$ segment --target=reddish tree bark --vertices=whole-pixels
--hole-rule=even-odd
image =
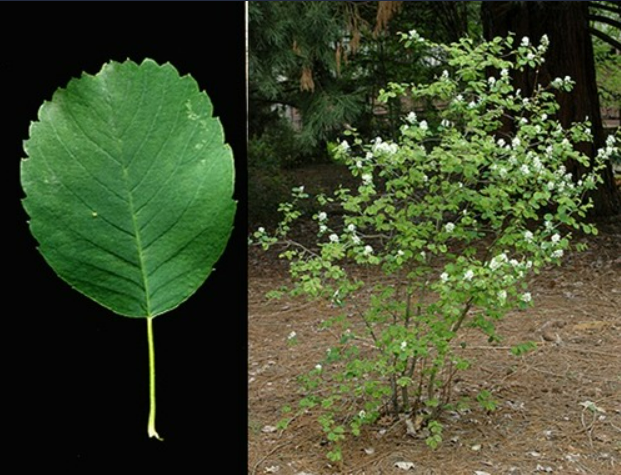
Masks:
[[[545,60],[536,79],[532,71],[514,76],[515,87],[522,89],[523,93],[530,94],[533,90],[535,80],[545,84],[557,77],[570,76],[576,83],[572,92],[557,94],[560,106],[559,119],[564,126],[589,118],[593,126],[594,142],[589,144],[585,143],[577,145],[580,150],[592,158],[605,143],[605,137],[602,121],[598,94],[592,41],[589,31],[588,2],[570,2],[536,1],[530,2],[482,1],[482,15],[485,37],[489,39],[498,36],[505,36],[510,32],[516,33],[516,42],[520,42],[522,37],[526,36],[537,45],[542,35],[546,33],[551,43]],[[604,183],[590,195],[594,202],[593,216],[610,216],[621,212],[621,193],[615,184],[612,167],[610,163],[602,175]],[[577,179],[588,170],[577,162],[567,163],[567,167]]]

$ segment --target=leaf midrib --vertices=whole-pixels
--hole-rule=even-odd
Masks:
[[[139,264],[145,295],[145,300],[147,317],[152,317],[151,305],[150,298],[149,281],[146,273],[146,269],[143,249],[141,239],[139,227],[137,222],[133,197],[131,192],[128,188],[128,202],[133,225]],[[125,182],[128,183],[128,175],[126,167],[123,171]]]
[[[154,316],[151,305],[151,297],[149,279],[147,274],[145,256],[141,236],[140,227],[137,220],[137,213],[133,195],[133,190],[130,184],[129,175],[128,171],[137,155],[138,155],[149,138],[160,114],[169,85],[169,80],[166,76],[167,82],[162,88],[161,98],[157,111],[153,116],[148,129],[144,136],[142,141],[135,151],[131,158],[123,167],[123,178],[127,192],[129,210],[131,218],[135,241],[139,267],[144,291],[146,317],[150,318]],[[141,108],[145,94],[146,86],[143,78],[142,86],[141,97],[136,107],[136,111]],[[117,138],[121,144],[126,131]],[[108,96],[109,105],[112,108],[111,98]],[[135,113],[130,123],[135,119]],[[118,130],[118,127],[113,128]]]

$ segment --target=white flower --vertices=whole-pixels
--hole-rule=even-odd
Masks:
[[[535,57],[535,55],[531,52],[530,51],[527,55],[527,60],[533,60]]]
[[[496,256],[490,261],[489,266],[491,270],[496,270],[502,266],[503,262],[506,262],[508,259],[506,254],[504,253],[503,253],[497,256]]]
[[[547,34],[542,35],[542,36],[540,40],[540,44],[547,47],[549,44],[549,39],[547,35]]]
[[[520,167],[520,171],[525,175],[529,175],[530,174],[530,170],[528,166],[524,164]]]
[[[258,230],[259,233],[264,234],[265,232],[265,228],[263,227],[259,227]]]
[[[519,266],[519,262],[515,259],[511,259],[509,262],[514,268]]]
[[[468,108],[472,109],[476,107],[476,102],[472,101],[468,104]]]
[[[369,255],[373,253],[373,249],[370,245],[366,245],[363,252],[365,255]]]
[[[291,331],[289,335],[288,334],[288,339],[291,340],[295,338],[297,334],[296,333],[295,331]]]
[[[450,222],[446,224],[445,227],[446,232],[451,233],[452,233],[455,227],[456,226],[452,223]]]
[[[406,120],[410,123],[413,124],[417,121],[417,117],[416,113],[412,111],[406,116]]]
[[[526,292],[521,296],[521,300],[527,303],[531,301],[532,299],[531,293],[530,292]]]
[[[502,301],[506,300],[507,296],[507,294],[506,290],[502,290],[498,292],[498,298]]]
[[[425,174],[423,174],[422,177],[423,182],[428,182],[429,179],[427,175]]]
[[[318,220],[321,221],[325,221],[327,218],[327,214],[324,212],[320,212],[318,215]]]
[[[571,83],[572,81],[571,77],[567,75],[564,78],[564,82],[567,83]]]
[[[440,275],[440,279],[444,282],[446,283],[449,279],[449,277],[448,273],[444,272]]]
[[[328,229],[327,226],[322,224],[322,225],[319,226],[319,229],[320,233],[325,233],[327,230]]]
[[[368,174],[363,174],[362,177],[363,183],[366,185],[370,185],[372,182],[372,175]]]
[[[380,153],[393,154],[397,152],[398,150],[398,145],[394,143],[381,142],[377,142],[373,147],[373,148],[376,153]]]
[[[474,272],[473,271],[469,269],[464,275],[464,279],[468,281],[471,281],[474,276]]]
[[[356,228],[354,224],[350,224],[347,226],[347,230],[351,232],[355,232]]]
[[[560,77],[556,77],[550,84],[551,86],[558,89],[558,88],[562,87],[563,83],[563,81]]]
[[[506,143],[504,139],[503,138],[499,138],[501,139],[498,139],[497,144],[498,146],[503,147],[507,144]]]
[[[406,341],[402,341],[400,347],[402,351],[406,349],[407,345],[407,342]]]
[[[397,255],[401,257],[404,256],[405,253],[403,252],[405,251],[399,250],[397,251]]]
[[[563,256],[564,252],[562,249],[557,249],[559,250],[555,250],[552,255],[553,258],[561,258]]]
[[[441,78],[443,79],[447,79],[449,78],[449,74],[447,70],[444,70],[442,73]]]
[[[528,47],[530,43],[529,37],[525,36],[522,38],[521,45],[521,46]]]
[[[421,130],[426,131],[428,130],[428,125],[426,120],[424,120],[420,122],[419,126]]]
[[[560,235],[557,233],[555,233],[551,238],[552,242],[554,243],[558,243],[560,240]]]
[[[527,124],[528,124],[528,119],[524,117],[523,116],[520,120],[520,123],[524,125]]]
[[[514,137],[512,141],[512,146],[515,148],[520,146],[521,145],[521,141],[519,137]]]
[[[343,140],[340,144],[340,148],[345,152],[349,150],[350,148],[349,144],[348,144],[347,140]]]
[[[329,237],[330,242],[336,243],[339,242],[339,236],[335,234],[331,234]]]
[[[524,239],[529,242],[532,241],[533,237],[533,233],[530,231],[525,231],[524,235]]]
[[[488,79],[488,82],[490,86],[493,86],[495,84],[496,80],[496,78],[492,76],[491,75]]]
[[[420,43],[425,41],[423,37],[421,37],[415,29],[411,30],[409,32],[410,39]]]
[[[300,193],[303,193],[304,191],[304,186],[300,186],[298,189]]]
[[[315,367],[316,370],[320,371],[322,370],[322,366],[321,364],[317,364]]]
[[[455,97],[455,102],[462,102],[463,100],[463,95],[459,94]]]
[[[446,128],[449,128],[452,124],[449,120],[445,119],[444,118],[441,122],[441,125]]]
[[[361,243],[361,239],[357,236],[354,235],[352,238],[352,242],[356,245],[360,244]]]
[[[362,161],[358,160],[357,162],[356,160],[356,167],[360,169],[363,167]]]
[[[528,269],[532,268],[533,264],[533,262],[529,260],[528,260],[525,265],[526,268]]]
[[[614,147],[614,146],[616,142],[615,136],[611,135],[609,135],[606,139],[606,145],[609,147]]]
[[[359,418],[365,418],[366,416],[366,412],[363,410],[361,410],[358,414]]]
[[[546,121],[548,119],[548,115],[544,113],[541,117],[542,122],[543,121]]]

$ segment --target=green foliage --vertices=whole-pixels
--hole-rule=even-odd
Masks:
[[[596,67],[597,83],[601,106],[621,108],[621,76],[619,73],[621,70],[621,54],[597,36],[593,36],[593,50]],[[602,22],[595,22],[594,27],[599,31],[615,41],[621,42],[621,29],[617,26]],[[599,2],[593,2],[592,7],[597,15],[617,22],[621,21],[621,16],[617,13],[612,12],[606,9],[600,9],[598,4]]]
[[[600,104],[605,107],[621,107],[621,76],[618,71],[621,71],[621,54],[618,54],[607,47],[596,43],[594,46],[594,50],[596,65],[598,88],[600,99]]]
[[[528,342],[522,343],[515,346],[511,348],[511,353],[516,356],[520,356],[525,354],[537,348],[537,344],[531,341],[530,341]]]
[[[443,428],[442,424],[435,420],[429,421],[428,429],[430,434],[425,440],[426,444],[432,449],[436,449],[443,441],[442,434]]]
[[[573,82],[569,76],[538,85],[528,98],[511,85],[511,72],[540,67],[549,43],[544,35],[541,45],[532,45],[528,38],[498,38],[478,45],[468,38],[447,46],[428,42],[415,31],[400,34],[405,47],[421,51],[441,51],[448,66],[429,83],[392,83],[380,95],[380,101],[403,99],[428,105],[423,115],[410,112],[402,118],[397,140],[366,139],[351,130],[335,150],[337,160],[346,165],[359,184],[355,189],[340,188],[334,195],[317,200],[324,209],[312,215],[317,231],[317,244],[312,249],[295,242],[289,235],[301,215],[298,202],[307,198],[301,187],[295,191],[292,202],[282,204],[283,220],[273,236],[261,229],[253,235],[254,240],[267,248],[280,244],[286,247],[281,256],[289,261],[292,280],[291,294],[329,300],[341,316],[330,322],[331,330],[343,335],[319,366],[303,378],[305,393],[315,396],[313,408],[325,430],[338,444],[347,433],[358,435],[361,425],[373,423],[382,414],[411,414],[430,430],[427,442],[433,448],[442,441],[438,416],[449,403],[454,375],[471,364],[462,356],[458,337],[466,327],[478,329],[492,341],[498,340],[495,323],[514,308],[527,309],[533,302],[526,278],[549,264],[559,264],[571,245],[571,228],[594,232],[596,228],[581,221],[592,204],[582,198],[600,182],[599,172],[616,150],[613,137],[592,161],[575,146],[592,140],[589,123],[576,123],[565,129],[553,116],[558,109],[554,91],[572,89]],[[591,172],[575,184],[563,164],[571,158],[589,167]],[[476,401],[488,411],[497,407],[488,391],[481,391]],[[367,277],[373,268],[385,275],[383,282]],[[503,132],[503,122],[512,122],[511,134]],[[518,353],[528,350],[527,345],[518,347]]]
[[[248,183],[248,211],[251,226],[257,223],[268,224],[273,224],[277,216],[278,205],[287,198],[290,191],[284,169],[298,165],[305,156],[301,151],[301,147],[295,133],[287,122],[283,119],[276,119],[262,134],[251,137],[248,143],[248,173],[252,178]]]
[[[485,410],[490,412],[496,410],[497,406],[497,401],[493,400],[490,391],[484,390],[478,394],[476,398],[481,408]]]
[[[299,134],[301,148],[312,148],[317,151],[316,147],[336,130],[341,131],[344,124],[355,120],[363,106],[364,99],[348,81],[339,74],[340,62],[337,51],[344,48],[346,3],[340,2],[304,2],[249,2],[249,88],[252,114],[249,128],[253,134],[260,134],[271,125],[270,120],[274,107],[289,107],[297,109],[303,118]]]

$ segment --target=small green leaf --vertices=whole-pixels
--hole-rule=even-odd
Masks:
[[[530,341],[528,342],[522,343],[515,346],[510,349],[511,353],[516,356],[520,356],[529,352],[537,348],[537,346],[535,342]]]

